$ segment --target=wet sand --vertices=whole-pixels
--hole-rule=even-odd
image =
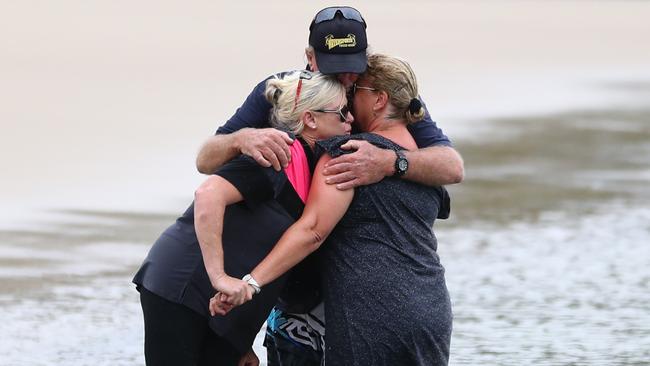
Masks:
[[[467,181],[460,185],[450,187],[454,195],[455,223],[462,225],[472,222],[506,223],[513,221],[537,221],[541,215],[554,211],[577,215],[586,214],[598,207],[615,204],[645,205],[650,198],[650,109],[639,108],[626,110],[587,110],[557,114],[484,121],[488,128],[478,126],[476,136],[469,141],[460,140],[456,145],[466,159]]]

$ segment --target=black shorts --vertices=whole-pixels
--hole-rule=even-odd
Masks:
[[[225,366],[236,365],[242,355],[224,339],[213,332],[208,325],[208,319],[185,306],[165,299],[139,286],[140,298],[143,311],[145,328],[145,358],[147,366],[194,366],[198,365]]]
[[[267,333],[265,337],[264,344],[267,350],[267,366],[320,366],[322,359],[322,352],[318,352],[310,348],[295,345],[285,338],[278,334]]]

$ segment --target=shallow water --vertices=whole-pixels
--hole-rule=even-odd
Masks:
[[[451,365],[614,365],[643,365],[650,361],[650,182],[650,111],[641,109],[572,112],[545,116],[484,121],[474,137],[457,140],[456,144],[466,160],[467,178],[463,184],[452,188],[453,219],[436,223],[440,254],[444,264],[455,316]],[[174,219],[173,214],[77,211],[60,212],[62,220],[40,224],[41,230],[5,230],[0,233],[0,299],[4,341],[0,345],[3,363],[14,365],[84,364],[129,365],[142,363],[142,323],[137,294],[129,281],[156,235]]]
[[[463,365],[489,364],[494,365],[646,365],[650,360],[650,110],[644,109],[570,112],[555,115],[493,121],[489,130],[457,145],[466,160],[467,176],[465,184],[453,188],[454,222],[437,224],[441,256],[447,268],[447,279],[454,307],[455,323],[452,350],[452,364]]]
[[[427,106],[466,160],[466,182],[450,188],[453,200],[452,219],[435,224],[455,314],[451,365],[650,365],[650,101],[650,48],[644,47],[649,29],[647,2],[566,1],[560,2],[449,1],[413,2],[396,11],[393,2],[354,1],[369,22],[368,34],[373,50],[407,58],[414,68]],[[246,2],[129,2],[93,2],[62,0],[55,3],[25,1],[0,4],[0,25],[8,36],[0,39],[0,125],[1,202],[0,223],[0,365],[142,365],[143,326],[140,305],[131,279],[157,235],[186,207],[201,177],[193,167],[196,148],[242,102],[253,84],[274,71],[304,66],[303,49],[308,21],[316,9],[329,4],[282,2],[250,4]],[[238,52],[224,58],[224,49]],[[272,29],[283,37],[269,37]]]

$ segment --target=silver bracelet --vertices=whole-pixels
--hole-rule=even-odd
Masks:
[[[261,287],[257,281],[250,275],[252,274],[247,274],[241,279],[244,281],[254,289],[254,293],[258,295],[261,291]]]

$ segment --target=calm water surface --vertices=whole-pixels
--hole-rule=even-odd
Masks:
[[[650,82],[650,53],[647,44],[649,3],[641,1],[416,1],[396,9],[393,2],[354,0],[367,20],[372,50],[405,57],[412,63],[425,101],[466,160],[465,183],[452,188],[452,219],[435,224],[455,315],[451,365],[650,365]],[[197,145],[240,104],[253,85],[273,71],[303,66],[309,19],[326,2],[217,2],[95,1],[60,0],[56,2],[15,1],[0,5],[0,57],[0,166],[0,203],[0,365],[143,365],[143,329],[141,310],[131,279],[155,238],[186,208],[200,179],[193,166]],[[543,114],[563,108],[575,108],[571,113]],[[486,119],[516,113],[527,117]],[[223,50],[238,50],[226,58]]]
[[[475,135],[455,140],[466,161],[467,177],[463,184],[453,188],[453,219],[435,224],[455,313],[451,365],[647,365],[650,361],[650,164],[650,109],[614,109],[476,122]],[[0,233],[0,321],[3,331],[0,353],[6,365],[142,365],[142,321],[138,298],[130,280],[157,234],[173,220],[176,213],[162,214],[79,211],[65,211],[56,222],[42,223],[40,230],[5,230]]]

